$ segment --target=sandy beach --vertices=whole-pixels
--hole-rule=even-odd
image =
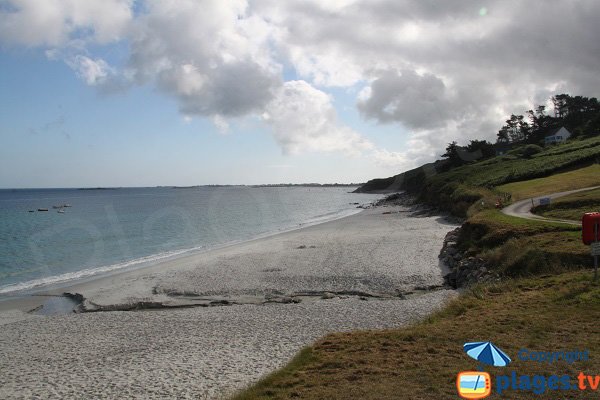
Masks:
[[[409,217],[406,208],[377,207],[353,216],[281,234],[175,259],[142,269],[122,273],[50,291],[46,294],[79,293],[84,297],[83,308],[92,312],[62,315],[38,315],[26,312],[53,298],[38,296],[0,303],[0,398],[121,398],[221,398],[251,383],[284,364],[301,348],[328,332],[398,327],[416,320],[437,309],[456,293],[442,288],[442,270],[437,257],[445,234],[456,226],[438,217]],[[139,308],[135,311],[105,311],[105,310]]]

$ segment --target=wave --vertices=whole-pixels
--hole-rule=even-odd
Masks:
[[[31,290],[41,287],[64,283],[83,279],[98,275],[106,274],[118,270],[146,263],[150,263],[184,254],[202,248],[195,248],[191,249],[179,250],[160,253],[110,265],[92,268],[62,274],[28,281],[6,285],[0,287],[0,295],[3,295],[14,292],[19,292]]]

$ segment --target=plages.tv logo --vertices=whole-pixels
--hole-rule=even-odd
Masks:
[[[507,366],[511,361],[509,356],[496,346],[489,342],[472,342],[464,344],[463,349],[468,355],[480,363],[478,371],[464,371],[459,373],[457,377],[456,384],[458,395],[464,399],[482,399],[491,395],[491,378],[489,374],[483,371],[483,364],[499,367]]]

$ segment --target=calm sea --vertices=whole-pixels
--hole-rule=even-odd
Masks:
[[[354,203],[364,204],[374,201],[379,195],[351,194],[352,188],[319,188],[297,187],[274,188],[230,187],[200,187],[196,188],[125,188],[105,190],[51,189],[19,190],[0,190],[0,295],[11,295],[17,292],[88,277],[120,269],[140,267],[162,259],[267,235],[349,215],[358,211]],[[52,206],[70,204],[60,213]],[[47,212],[31,211],[47,207]]]

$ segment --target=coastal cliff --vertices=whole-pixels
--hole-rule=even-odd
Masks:
[[[405,191],[414,194],[419,193],[422,189],[426,179],[436,174],[436,166],[439,162],[433,163],[429,163],[408,171],[386,178],[378,178],[370,180],[355,190],[354,193],[387,193]]]

